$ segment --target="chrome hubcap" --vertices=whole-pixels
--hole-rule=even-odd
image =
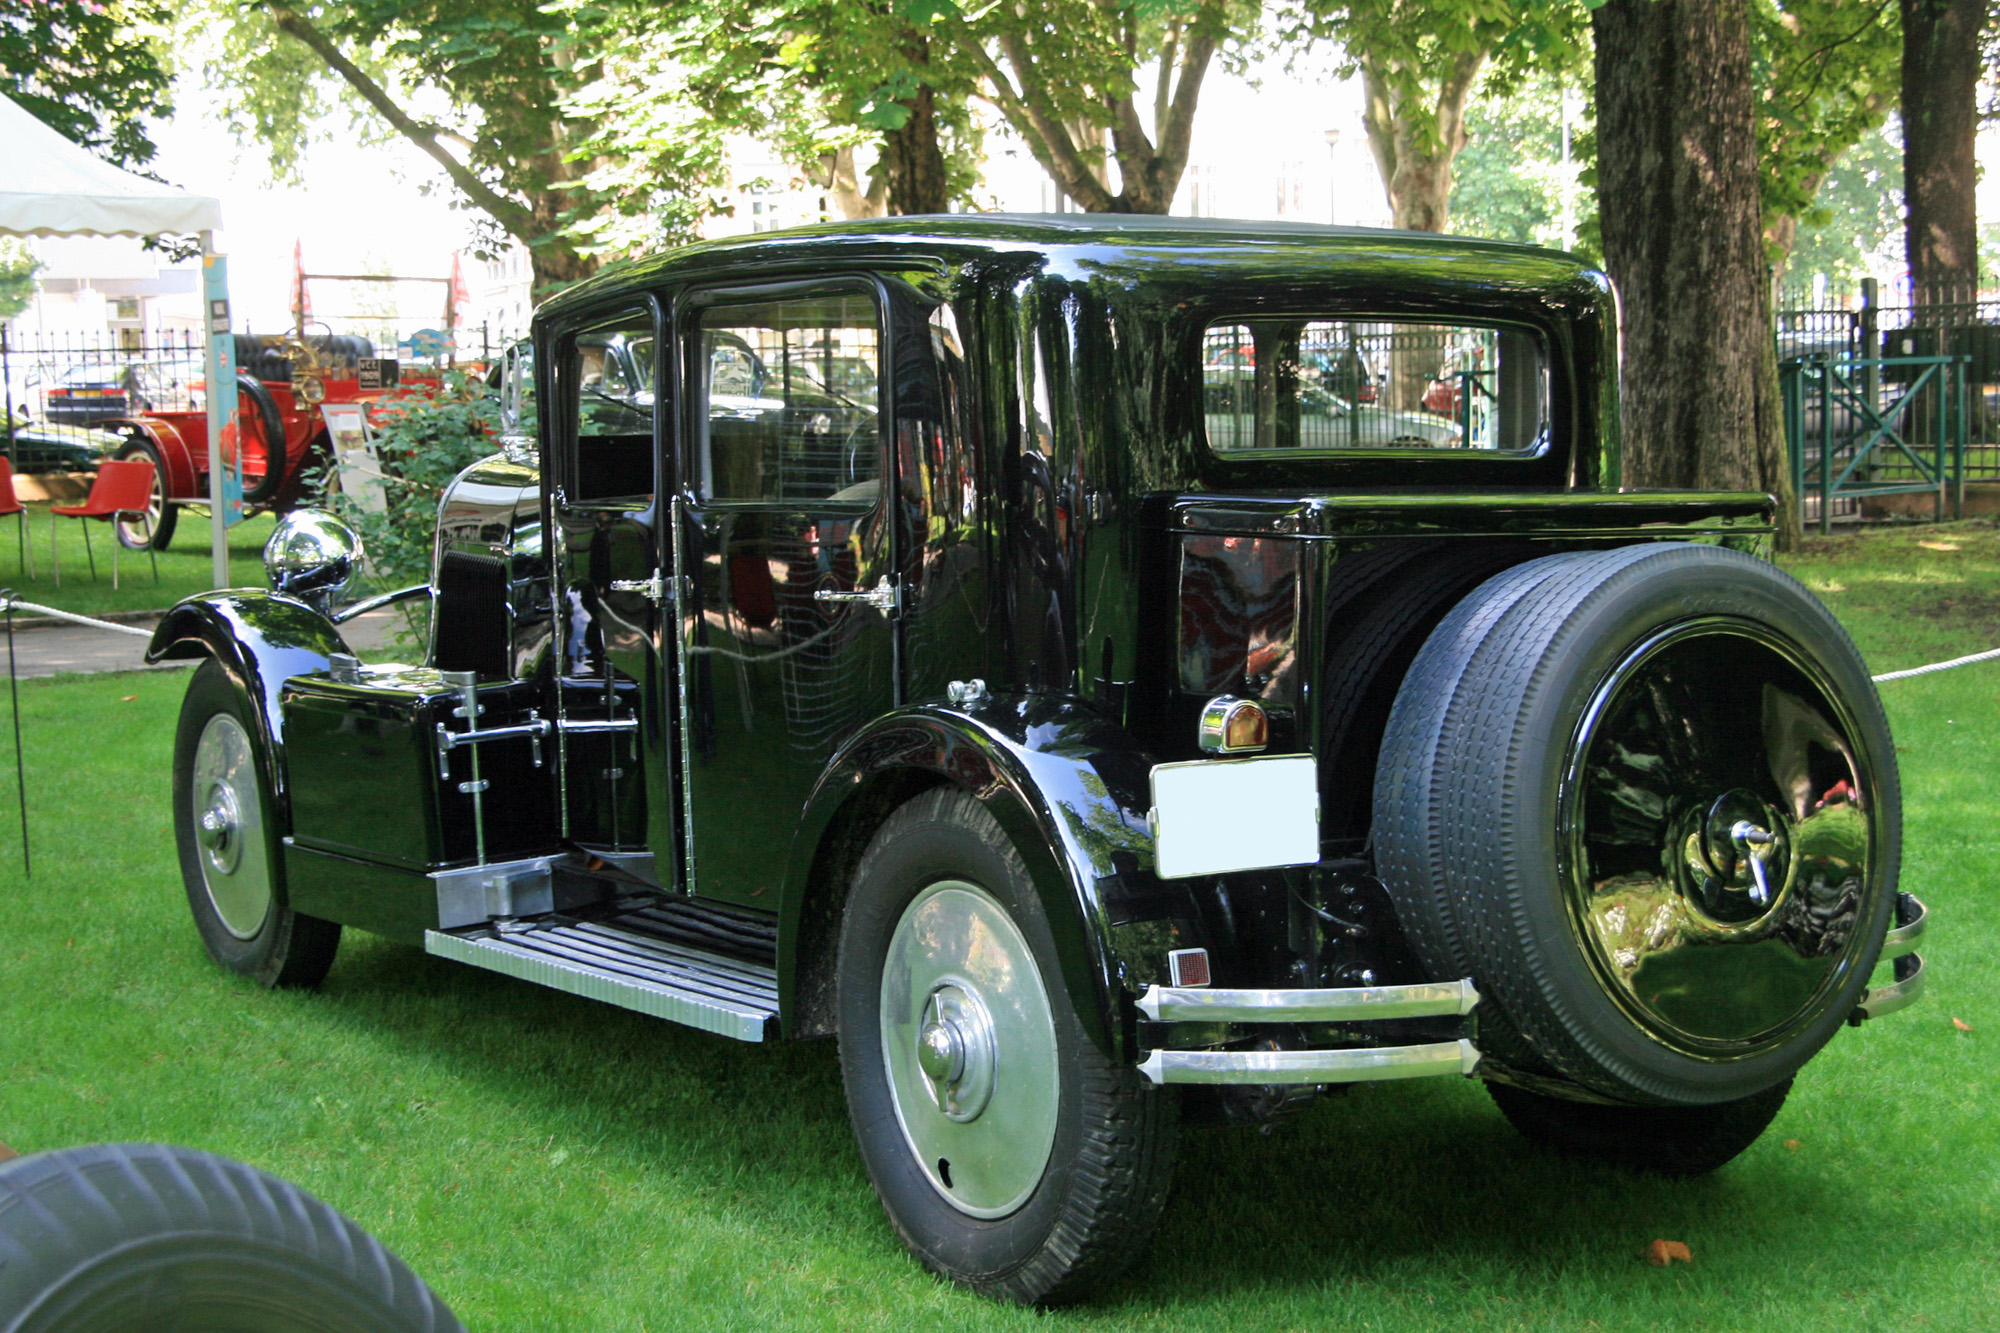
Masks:
[[[884,1060],[898,1120],[914,1158],[937,1191],[958,1210],[977,1217],[1001,1217],[1019,1208],[1039,1185],[1052,1151],[1059,1093],[1054,1026],[1048,994],[1028,943],[1004,907],[986,891],[966,881],[944,881],[927,887],[905,911],[892,937],[883,970],[880,1008]]]
[[[220,922],[236,939],[251,939],[262,929],[272,904],[271,872],[263,854],[264,826],[250,741],[241,724],[229,714],[219,713],[209,719],[197,743],[192,776],[197,805],[192,828],[206,892]]]
[[[1633,651],[1603,683],[1581,722],[1565,779],[1562,816],[1569,906],[1580,945],[1611,999],[1663,1042],[1693,1056],[1724,1058],[1770,1048],[1824,1011],[1824,995],[1848,977],[1867,940],[1860,929],[1882,887],[1874,850],[1872,770],[1836,691],[1795,645],[1754,622],[1716,617],[1673,626]]]

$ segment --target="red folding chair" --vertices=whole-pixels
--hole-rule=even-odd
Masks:
[[[154,466],[143,458],[122,461],[113,460],[101,463],[86,502],[79,506],[51,506],[50,513],[54,516],[111,521],[126,513],[144,519],[156,583],[158,579],[157,556],[150,544],[150,511],[154,481]],[[55,587],[60,587],[59,559],[56,555],[56,525],[52,516],[51,529],[52,558],[55,562]],[[113,589],[118,587],[118,544],[114,536],[113,555]],[[94,581],[96,575],[87,522],[84,531]]]
[[[25,572],[27,577],[31,579],[35,577],[30,550],[25,541],[25,522],[26,508],[18,499],[14,490],[11,462],[6,456],[0,454],[0,518],[11,514],[17,516],[17,567]]]

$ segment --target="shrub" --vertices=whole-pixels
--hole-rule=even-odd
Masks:
[[[499,405],[478,380],[459,371],[446,371],[438,384],[409,385],[386,396],[371,413],[375,446],[383,477],[384,507],[377,509],[337,487],[335,469],[321,475],[322,504],[350,524],[363,539],[369,572],[383,587],[394,588],[424,581],[429,577],[439,504],[448,482],[471,462],[498,450]]]

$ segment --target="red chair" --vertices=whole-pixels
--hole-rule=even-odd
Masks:
[[[0,454],[0,518],[11,514],[17,516],[17,567],[25,571],[27,577],[31,579],[35,577],[30,550],[25,542],[25,522],[26,508],[18,499],[14,490],[11,462],[6,456]]]
[[[85,503],[79,506],[51,506],[50,515],[110,521],[125,513],[146,519],[149,554],[158,583],[157,556],[150,544],[150,509],[155,476],[152,462],[141,459],[102,462]],[[52,516],[51,529],[52,559],[55,559],[55,587],[60,587],[59,559],[56,555],[56,525]],[[113,589],[118,587],[118,543],[113,539]],[[90,544],[88,524],[84,528],[87,552],[95,581],[94,553]]]

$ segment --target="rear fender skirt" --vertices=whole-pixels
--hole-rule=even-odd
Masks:
[[[262,728],[269,779],[283,826],[289,830],[289,799],[279,696],[284,681],[293,676],[326,670],[331,654],[352,652],[331,621],[301,601],[254,589],[234,589],[183,600],[168,611],[155,630],[146,653],[147,663],[214,657],[237,679],[256,706]]]
[[[949,782],[978,798],[1011,836],[1031,874],[1053,931],[1065,987],[1093,1038],[1112,1058],[1129,1058],[1129,1035],[1120,1011],[1121,971],[1112,942],[1105,883],[1152,866],[1152,843],[1146,820],[1151,759],[1127,733],[1093,709],[1074,700],[1039,695],[989,699],[965,711],[939,706],[914,707],[885,715],[849,740],[834,757],[807,803],[791,852],[780,911],[778,974],[780,999],[788,1031],[793,1031],[802,952],[832,942],[803,940],[806,929],[837,929],[839,913],[815,912],[811,928],[804,924],[810,894],[845,896],[846,883],[814,883],[815,868],[827,863],[822,854],[854,815],[868,817],[858,796],[882,779],[900,779],[908,792]]]

